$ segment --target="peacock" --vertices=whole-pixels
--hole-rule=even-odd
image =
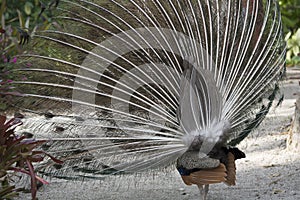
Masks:
[[[13,82],[22,93],[15,105],[39,115],[44,115],[46,119],[34,122],[36,127],[45,126],[45,130],[38,137],[49,139],[49,143],[43,146],[44,150],[63,160],[64,164],[60,165],[46,161],[38,167],[40,172],[48,176],[86,179],[101,176],[105,177],[161,170],[168,168],[176,168],[184,183],[188,185],[197,185],[201,193],[203,200],[207,198],[209,184],[224,183],[235,186],[236,176],[235,160],[244,158],[245,154],[236,146],[260,124],[268,112],[274,100],[280,96],[279,82],[285,75],[285,43],[282,36],[282,26],[278,2],[274,0],[131,0],[62,0],[52,2],[51,12],[55,13],[55,22],[48,30],[31,32],[32,42],[43,43],[43,50],[36,51],[32,50],[18,57],[24,64],[17,70],[28,79]],[[67,125],[68,132],[59,127]],[[56,128],[51,127],[55,122]]]

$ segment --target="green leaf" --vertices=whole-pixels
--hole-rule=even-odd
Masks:
[[[292,55],[292,51],[290,49],[288,52],[287,50],[286,58],[288,61],[291,60]]]
[[[26,2],[24,6],[24,10],[27,15],[31,15],[32,10],[33,6],[31,2]]]
[[[17,9],[18,16],[19,20],[20,27],[25,27],[23,26],[24,24],[24,19],[21,12],[19,12],[21,11]]]
[[[285,16],[282,16],[282,20],[283,24],[288,25],[290,27],[296,26],[294,25],[298,22],[295,20],[290,20],[292,19]]]
[[[295,64],[299,64],[300,62],[300,56],[294,56],[292,59],[292,60]]]
[[[3,17],[5,16],[3,15],[6,9],[6,0],[2,0],[0,12],[0,16]],[[3,21],[2,20],[2,22],[3,22]],[[3,24],[2,23],[2,25],[3,25]]]
[[[294,34],[296,39],[299,41],[300,39],[300,27],[295,34]]]
[[[299,53],[299,46],[295,46],[292,48],[294,55],[298,55]]]
[[[289,41],[288,40],[291,36],[292,35],[291,31],[287,33],[285,37],[285,41]]]
[[[25,24],[25,28],[28,29],[29,29],[30,19],[30,17],[27,17]]]

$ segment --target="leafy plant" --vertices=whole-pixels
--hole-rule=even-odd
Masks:
[[[280,0],[279,3],[281,10],[281,14],[283,25],[283,29],[286,36],[285,38],[287,42],[287,48],[288,48],[286,60],[288,66],[291,66],[300,64],[299,49],[299,35],[300,20],[299,15],[300,17],[300,0]]]
[[[283,25],[284,32],[287,33],[291,31],[293,34],[300,26],[300,17],[299,19],[300,13],[300,0],[280,0],[279,3],[281,9],[281,13]]]
[[[39,181],[44,184],[48,184],[49,183],[36,175],[33,164],[35,162],[42,162],[45,156],[49,156],[52,160],[58,163],[62,163],[61,161],[42,151],[34,150],[47,141],[41,140],[37,141],[32,139],[28,139],[24,136],[19,136],[14,133],[16,127],[23,123],[17,118],[7,120],[5,116],[0,116],[0,180],[1,184],[0,193],[0,199],[10,199],[18,194],[20,190],[15,188],[15,186],[10,184],[10,177],[14,175],[17,171],[29,175],[31,178],[31,189],[32,199],[36,199],[37,187],[37,182]]]
[[[2,56],[2,58],[0,61],[0,71],[1,69],[0,77],[0,98],[1,96],[0,103],[0,110],[5,110],[7,107],[8,102],[10,102],[13,95],[15,96],[19,96],[22,95],[18,92],[14,90],[16,89],[10,84],[12,83],[15,76],[10,70],[14,68],[13,67],[17,61],[17,58],[15,57],[12,59],[10,59],[4,56]],[[21,77],[24,79],[27,77]]]
[[[12,102],[12,95],[20,95],[11,84],[15,80],[23,80],[28,78],[18,72],[14,72],[14,69],[19,65],[16,65],[17,59],[14,55],[19,55],[29,50],[23,47],[30,41],[31,34],[37,30],[45,30],[49,28],[52,20],[51,13],[56,4],[57,0],[46,0],[42,2],[38,0],[0,0],[0,98],[0,110],[6,110]],[[35,44],[31,46],[39,46]]]
[[[287,43],[287,49],[288,47],[287,56],[287,64],[290,65],[296,65],[300,63],[300,27],[292,36],[292,33],[290,32],[286,35],[285,39]]]

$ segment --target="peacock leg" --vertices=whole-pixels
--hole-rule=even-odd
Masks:
[[[209,185],[207,184],[208,185],[204,185],[204,195],[203,199],[205,200],[207,196],[209,189]]]
[[[200,193],[201,197],[202,195],[202,200],[206,200],[206,198],[208,191],[209,187],[208,186],[210,185],[204,185],[198,184],[200,185],[197,185],[199,189]]]
[[[204,199],[203,193],[204,195],[204,190],[203,185],[199,184],[200,185],[197,185],[199,189],[200,193],[200,194]]]

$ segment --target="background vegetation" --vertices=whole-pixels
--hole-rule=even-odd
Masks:
[[[29,51],[25,46],[30,40],[30,35],[34,33],[37,29],[45,30],[49,28],[52,22],[50,5],[52,1],[47,4],[43,4],[38,0],[0,0],[0,87],[0,111],[5,110],[12,100],[12,96],[20,95],[10,84],[16,79],[21,80],[26,78],[22,74],[14,73],[13,69],[19,64],[16,56]],[[19,118],[8,119],[4,116],[0,116],[0,199],[4,199],[9,200],[14,198],[22,188],[17,188],[14,181],[19,178],[19,173],[28,174],[31,178],[31,189],[32,199],[36,199],[37,186],[39,183],[48,184],[41,178],[36,176],[33,163],[38,162],[42,162],[46,155],[56,162],[61,162],[51,156],[39,150],[35,150],[46,141],[36,141],[25,136],[15,134],[14,129],[18,126],[22,124]],[[42,48],[43,43],[30,45],[33,48]],[[31,63],[26,63],[29,67]]]
[[[286,35],[285,39],[287,42],[287,49],[288,47],[287,56],[287,65],[290,66],[299,65],[300,63],[300,0],[279,0],[279,4],[281,8],[282,19],[283,25],[283,29]]]
[[[0,0],[0,98],[0,110],[6,110],[8,103],[12,100],[11,95],[19,95],[10,84],[15,80],[24,80],[28,78],[12,71],[17,65],[18,60],[16,56],[21,54],[38,48],[42,49],[43,42],[38,43],[34,41],[30,41],[31,35],[33,35],[36,30],[45,30],[49,28],[53,22],[52,11],[56,1],[50,0],[42,2],[38,0]],[[31,47],[32,49],[28,49],[26,43],[32,42]],[[25,64],[30,67],[30,62]]]
[[[19,95],[10,84],[14,80],[24,80],[28,78],[24,75],[13,73],[13,70],[19,60],[14,55],[19,55],[25,52],[36,51],[44,55],[53,55],[53,57],[68,59],[75,63],[82,56],[69,52],[64,52],[64,49],[57,47],[57,44],[48,43],[44,45],[45,41],[41,40],[29,40],[36,30],[46,30],[54,26],[64,26],[55,21],[54,15],[56,3],[57,5],[60,0],[0,0],[0,16],[1,20],[0,29],[0,94],[0,110],[5,110],[7,107],[7,102],[11,102],[11,95]],[[279,4],[281,8],[284,34],[287,42],[287,66],[291,66],[300,65],[300,0],[279,0]],[[72,31],[78,30],[82,30],[77,27],[71,27]],[[29,50],[26,44],[31,41],[30,49]],[[32,66],[30,62],[24,64],[29,67]],[[55,44],[57,48],[51,48]],[[47,63],[41,63],[39,64],[47,65]]]
[[[23,53],[38,52],[43,55],[66,59],[75,63],[79,62],[82,56],[70,51],[67,52],[59,46],[48,41],[45,46],[45,41],[37,39],[33,40],[29,40],[36,30],[46,30],[52,27],[57,28],[72,29],[75,35],[77,31],[82,29],[79,27],[65,27],[55,16],[55,7],[59,0],[0,0],[0,16],[1,20],[0,29],[0,97],[0,110],[6,110],[9,104],[12,100],[12,95],[20,95],[15,90],[11,83],[15,80],[26,80],[30,74],[26,74],[14,73],[13,70],[16,66],[20,66],[19,60],[15,56]],[[284,34],[287,42],[287,66],[291,66],[300,65],[300,0],[279,0],[279,4],[281,8]],[[29,68],[35,61],[32,58],[28,63],[21,63]],[[45,66],[49,64],[40,59],[38,64]],[[43,79],[43,75],[40,72],[39,76]],[[30,41],[31,45],[25,45]],[[39,91],[37,88],[36,90],[37,94]],[[70,37],[68,41],[72,40]]]

